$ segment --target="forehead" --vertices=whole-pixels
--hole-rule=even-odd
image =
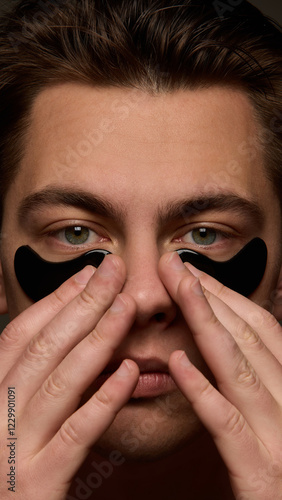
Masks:
[[[33,108],[24,157],[16,181],[23,196],[51,185],[73,187],[93,191],[98,195],[138,208],[147,200],[148,211],[164,200],[172,203],[177,196],[192,195],[210,190],[216,193],[229,190],[236,194],[259,200],[266,181],[263,166],[263,155],[257,139],[258,129],[248,98],[241,91],[218,87],[174,92],[169,94],[150,95],[139,90],[119,89],[100,89],[74,84],[65,84],[44,90],[37,98]]]

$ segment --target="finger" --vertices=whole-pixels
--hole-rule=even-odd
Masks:
[[[0,381],[14,365],[30,342],[32,338],[66,306],[70,302],[81,292],[95,271],[92,266],[88,266],[69,279],[64,283],[53,293],[36,303],[32,305],[7,325],[0,336]]]
[[[124,360],[118,371],[114,373],[92,397],[91,399],[80,408],[65,422],[49,444],[40,453],[37,458],[45,463],[51,474],[55,483],[69,482],[84,460],[89,452],[89,450],[107,429],[111,424],[118,413],[128,400],[133,392],[138,380],[139,374],[138,366],[132,360]]]
[[[269,391],[282,407],[281,379],[282,381],[282,367],[275,355],[271,353],[255,330],[234,312],[227,304],[207,290],[205,290],[205,295],[215,314],[221,323],[231,334],[245,356],[250,362],[260,379]]]
[[[234,339],[228,331],[217,319],[204,295],[199,282],[187,269],[184,273],[179,266],[179,271],[172,273],[170,269],[164,270],[163,275],[164,282],[169,292],[181,309],[184,317],[200,351],[215,377],[220,391],[244,416],[252,428],[264,441],[277,439],[277,433],[280,427],[281,419],[281,412],[277,403],[258,377],[250,363],[242,353]],[[172,259],[167,258],[166,263],[168,269]],[[268,423],[270,417],[272,421],[272,427]],[[172,278],[174,273],[174,282]]]
[[[272,314],[258,304],[226,287],[207,274],[200,271],[190,264],[186,263],[185,266],[192,272],[194,276],[198,277],[205,288],[211,292],[225,303],[254,330],[255,330],[263,342],[279,361],[282,365],[282,327]]]
[[[179,280],[191,273],[200,279],[205,289],[212,293],[210,297],[211,301],[213,295],[219,298],[221,302],[213,300],[212,307],[215,306],[214,311],[219,320],[230,332],[235,337],[237,329],[238,337],[242,337],[242,342],[248,344],[248,336],[249,338],[249,345],[256,344],[256,351],[263,350],[264,344],[272,356],[268,355],[269,362],[266,366],[260,365],[263,371],[267,376],[266,383],[269,388],[276,376],[277,378],[273,387],[277,387],[278,380],[280,380],[280,366],[282,363],[282,328],[273,316],[267,311],[248,299],[229,289],[210,276],[200,271],[188,263],[183,264],[176,252],[163,255],[160,261],[160,274],[163,278],[165,284],[174,295],[176,294]],[[231,312],[227,313],[228,309],[223,307],[225,303],[235,314],[238,319],[234,320],[235,316],[231,316]],[[272,366],[273,370],[267,370],[273,360]],[[256,332],[254,337],[251,332]]]
[[[50,323],[43,328],[39,334],[34,337],[16,364],[3,381],[5,386],[13,385],[16,380],[18,396],[17,408],[19,412],[72,348],[94,329],[100,319],[113,302],[123,285],[125,277],[125,267],[123,262],[117,255],[107,255],[82,292],[63,308]]]
[[[95,380],[109,362],[114,352],[128,332],[134,320],[136,311],[136,304],[131,296],[123,294],[117,296],[111,307],[99,322],[94,330],[71,351],[44,383],[26,408],[24,416],[20,421],[23,428],[28,426],[33,419],[33,432],[28,444],[28,448],[33,454],[43,447],[54,435],[63,423],[76,409],[84,392],[92,385],[87,392],[94,393],[98,388]],[[36,419],[32,418],[36,413]]]
[[[178,286],[180,281],[187,276],[191,276],[191,273],[183,263],[179,256],[176,252],[170,252],[161,256],[159,263],[159,272],[160,276],[168,290],[172,293],[174,297],[177,295]]]
[[[229,402],[223,395],[219,393],[196,367],[192,365],[183,351],[175,351],[171,356],[169,362],[169,369],[176,383],[184,395],[190,402],[195,412],[212,436],[219,451],[231,475],[236,478],[236,482],[240,481],[240,477],[244,478],[251,477],[255,470],[265,466],[265,460],[269,458],[264,447],[256,437],[248,424],[238,409]]]

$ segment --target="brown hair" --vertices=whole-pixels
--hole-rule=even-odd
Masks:
[[[22,0],[2,20],[0,30],[0,211],[7,190],[17,171],[24,151],[24,141],[32,104],[38,93],[48,86],[57,83],[76,81],[98,86],[138,87],[149,92],[168,92],[178,89],[192,88],[219,83],[240,87],[248,93],[262,124],[267,173],[280,197],[282,192],[282,49],[282,35],[279,27],[246,1],[240,0],[226,2],[197,0]]]

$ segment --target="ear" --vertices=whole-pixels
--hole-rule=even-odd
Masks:
[[[0,314],[7,314],[8,312],[8,310],[6,296],[4,281],[1,261],[0,262]]]
[[[273,310],[272,312],[276,319],[281,322],[282,320],[282,267],[281,269],[276,288],[273,292],[272,294]]]

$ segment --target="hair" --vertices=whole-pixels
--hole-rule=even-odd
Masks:
[[[193,89],[217,84],[237,87],[247,93],[262,127],[262,140],[264,147],[266,172],[280,198],[282,191],[282,32],[277,25],[245,0],[222,2],[217,0],[21,0],[1,20],[0,39],[0,219],[2,214],[4,199],[21,163],[34,100],[42,90],[52,85],[67,82],[79,82],[101,87],[138,88],[151,93],[170,92],[181,89]]]

